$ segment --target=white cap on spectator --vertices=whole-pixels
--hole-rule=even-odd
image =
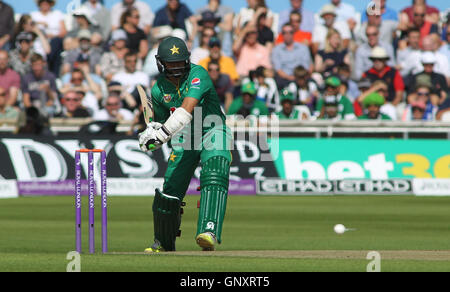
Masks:
[[[90,23],[94,25],[96,25],[98,24],[96,20],[93,18],[93,14],[92,12],[89,8],[85,6],[81,6],[80,8],[76,9],[73,13],[74,16],[84,16],[88,21]]]
[[[116,29],[118,30],[113,31],[111,37],[111,41],[113,42],[121,40],[123,40],[127,41],[128,39],[127,35],[125,31],[121,29]]]
[[[371,52],[370,59],[390,59],[389,55],[388,55],[386,50],[383,48],[379,46],[373,48]]]
[[[422,64],[435,64],[436,62],[436,58],[434,53],[429,51],[425,52],[422,52],[421,59]]]
[[[91,40],[92,35],[90,31],[86,29],[83,29],[79,31],[77,35],[77,38],[81,40],[84,39]]]
[[[173,28],[172,27],[168,25],[163,25],[165,26],[160,26],[155,28],[156,33],[154,35],[155,38],[159,40],[162,39],[166,38],[170,36],[172,36],[173,30]]]
[[[336,15],[336,10],[334,5],[330,4],[327,4],[323,6],[320,13],[320,16],[323,17],[323,15],[327,14],[331,14]]]

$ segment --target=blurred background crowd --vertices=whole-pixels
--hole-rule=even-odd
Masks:
[[[374,0],[361,12],[352,5],[352,1],[329,0],[317,11],[306,10],[303,2],[313,0],[247,0],[247,6],[236,9],[229,6],[234,1],[202,0],[204,5],[193,12],[189,3],[178,0],[167,0],[162,7],[153,7],[152,1],[118,0],[109,9],[101,0],[86,0],[64,12],[55,8],[56,0],[36,0],[27,8],[30,12],[17,14],[7,2],[0,0],[0,118],[14,119],[22,113],[35,119],[62,118],[91,118],[97,121],[132,121],[140,123],[140,103],[136,85],[142,85],[149,91],[159,74],[155,58],[159,42],[169,36],[176,36],[185,40],[192,53],[190,62],[202,66],[209,72],[220,98],[225,113],[244,117],[252,115],[294,120],[369,120],[420,121],[449,120],[450,108],[449,88],[450,82],[450,8],[430,6],[426,0],[413,0],[401,10],[392,9],[388,0]],[[272,11],[279,1],[286,2],[288,8],[279,12]]]

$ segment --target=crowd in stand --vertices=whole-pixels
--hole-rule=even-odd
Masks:
[[[311,12],[304,8],[304,0],[289,0],[290,9],[275,14],[270,7],[275,1],[251,0],[237,14],[227,5],[227,1],[205,0],[205,6],[195,12],[179,0],[167,0],[165,7],[150,7],[149,3],[135,0],[120,0],[109,10],[98,0],[85,0],[82,6],[69,13],[54,9],[55,0],[36,0],[35,8],[30,7],[30,13],[17,16],[8,4],[0,0],[0,118],[16,118],[21,112],[37,114],[45,118],[59,117],[80,118],[90,117],[95,120],[138,121],[140,114],[140,100],[135,86],[141,85],[149,90],[159,74],[155,58],[159,42],[169,36],[176,36],[185,40],[191,51],[191,63],[203,66],[209,72],[220,98],[224,110],[228,115],[277,117],[281,119],[313,120],[318,119],[343,120],[372,119],[401,121],[420,120],[426,121],[439,120],[450,111],[449,87],[450,83],[450,13],[427,5],[426,0],[413,0],[410,6],[398,11],[391,9],[387,0],[374,0],[374,5],[361,12],[340,0],[331,0],[318,11]]]

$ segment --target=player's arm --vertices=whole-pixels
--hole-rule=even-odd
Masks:
[[[159,143],[163,144],[168,142],[173,136],[181,131],[185,127],[190,124],[193,118],[192,113],[194,112],[194,108],[198,105],[199,100],[195,98],[191,97],[185,97],[182,106],[176,109],[170,117],[162,126],[156,133],[156,137]]]

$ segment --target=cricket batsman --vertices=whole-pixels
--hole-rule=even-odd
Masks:
[[[212,251],[221,241],[222,228],[226,209],[229,181],[229,172],[232,159],[230,150],[232,138],[230,132],[225,123],[225,116],[220,106],[220,101],[207,71],[200,66],[190,63],[190,54],[184,41],[175,37],[167,37],[159,46],[156,58],[158,67],[161,74],[151,91],[151,95],[154,111],[154,121],[150,123],[145,131],[139,134],[139,141],[141,149],[146,152],[160,149],[164,143],[170,143],[173,150],[170,156],[162,190],[156,189],[153,205],[154,231],[154,244],[144,251],[149,252],[175,251],[175,241],[180,232],[181,216],[184,197],[197,166],[201,163],[202,168],[200,176],[200,182],[201,196],[196,239],[197,244],[205,251]]]

